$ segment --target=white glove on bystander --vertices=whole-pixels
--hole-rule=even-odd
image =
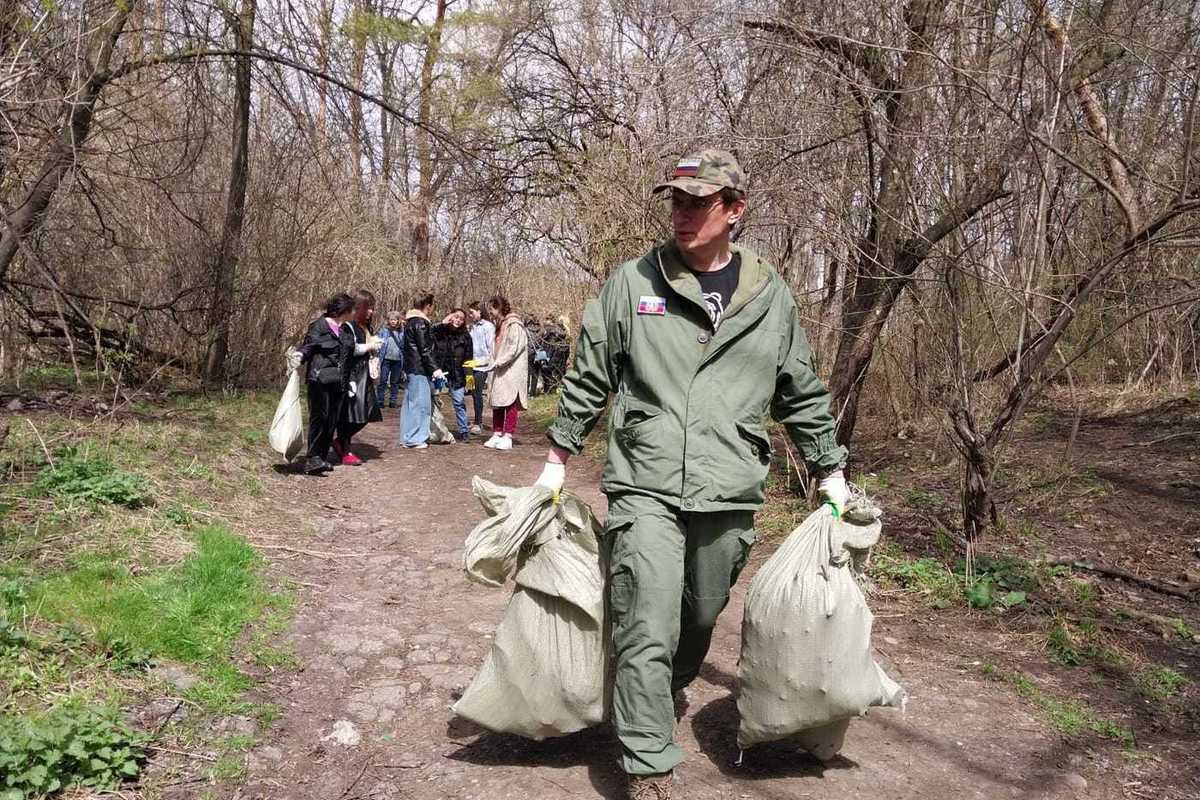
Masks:
[[[560,492],[565,482],[565,464],[557,464],[546,462],[542,472],[535,483],[535,485],[545,487],[556,493]]]
[[[818,482],[818,492],[823,502],[831,503],[839,517],[845,509],[850,499],[849,489],[843,471],[839,469],[827,475]]]
[[[440,369],[435,369],[432,376],[432,380],[441,380],[445,378],[444,372]]]

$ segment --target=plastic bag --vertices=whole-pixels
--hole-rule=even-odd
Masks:
[[[604,595],[604,566],[598,539],[602,530],[586,503],[567,491],[561,492],[558,503],[546,487],[508,488],[474,477],[473,490],[490,516],[468,535],[463,562],[469,580],[499,588],[512,576],[517,584],[481,670],[453,708],[454,713],[495,731],[517,734],[535,740],[564,735],[602,722],[608,705],[606,682],[608,653]]]
[[[739,748],[796,735],[798,745],[825,761],[840,751],[850,718],[863,714],[869,706],[903,706],[906,692],[874,662],[870,641],[873,618],[853,571],[880,535],[879,511],[864,500],[854,500],[839,520],[826,505],[811,514],[789,537],[753,578],[746,598],[738,672]]]
[[[302,452],[304,448],[303,421],[301,403],[300,353],[293,348],[288,348],[287,357],[289,376],[269,429],[269,442],[271,447],[290,461]]]
[[[454,437],[446,423],[443,413],[443,400],[444,394],[434,393],[432,397],[431,412],[430,435],[428,440],[429,444],[447,444],[455,441]]]

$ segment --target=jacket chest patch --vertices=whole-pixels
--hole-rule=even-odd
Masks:
[[[666,312],[666,299],[663,297],[642,295],[639,299],[637,309],[637,314],[642,315],[650,315],[665,316]]]

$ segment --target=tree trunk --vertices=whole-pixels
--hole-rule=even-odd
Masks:
[[[428,263],[430,255],[430,234],[433,199],[433,165],[431,137],[429,131],[432,119],[434,69],[440,56],[440,47],[448,0],[437,0],[435,19],[428,33],[420,80],[418,112],[418,125],[415,133],[416,141],[418,176],[418,188],[413,210],[413,217],[411,229],[411,253],[421,267]]]
[[[132,1],[114,5],[110,16],[92,34],[83,58],[77,64],[77,82],[61,103],[61,117],[65,122],[49,142],[49,151],[33,181],[19,198],[8,215],[7,224],[0,227],[0,287],[4,284],[9,269],[19,249],[21,240],[40,227],[53,196],[64,178],[75,166],[77,151],[89,137],[96,102],[110,78],[109,69],[117,41],[121,35],[134,5]]]
[[[228,350],[230,321],[234,303],[234,292],[240,253],[248,175],[248,138],[251,100],[251,57],[240,56],[235,59],[235,89],[230,176],[225,215],[220,244],[213,265],[213,294],[208,316],[209,343],[203,371],[203,381],[207,388],[220,388],[224,382]],[[253,48],[253,32],[256,10],[256,0],[243,0],[236,28],[237,46],[242,52]]]
[[[968,542],[975,542],[996,518],[995,507],[990,495],[994,469],[993,449],[987,438],[979,432],[973,415],[964,407],[955,407],[949,413],[955,432],[959,439],[955,444],[964,460],[965,470],[961,501],[963,514],[963,530]]]
[[[361,190],[363,175],[362,165],[363,151],[362,147],[366,132],[364,128],[363,101],[358,95],[351,94],[348,101],[351,127],[349,138],[352,171],[357,189]],[[359,91],[363,90],[367,39],[366,33],[356,28],[353,34],[352,57],[352,85]],[[364,10],[362,0],[355,0],[353,12],[361,14]]]

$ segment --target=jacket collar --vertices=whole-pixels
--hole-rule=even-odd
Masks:
[[[419,318],[428,321],[428,316],[418,309],[410,309],[406,314],[406,319]]]
[[[654,255],[662,275],[674,291],[695,305],[707,315],[707,307],[703,300],[699,282],[695,274],[687,265],[673,238],[656,249]],[[771,270],[753,251],[736,245],[731,245],[731,252],[740,256],[741,262],[739,282],[732,299],[722,318],[727,321],[760,295],[770,279]]]

